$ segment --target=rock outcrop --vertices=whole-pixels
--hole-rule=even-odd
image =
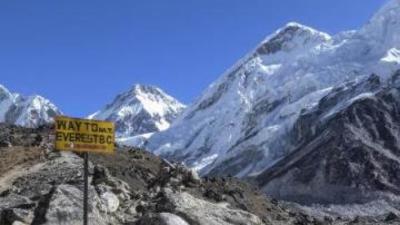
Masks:
[[[382,199],[387,194],[399,195],[400,178],[397,172],[400,168],[400,141],[399,136],[400,128],[400,91],[399,86],[392,83],[381,83],[378,76],[372,74],[370,78],[359,84],[342,87],[323,98],[314,110],[304,113],[297,122],[292,133],[293,145],[299,147],[293,153],[260,175],[258,179],[266,192],[278,198],[305,203],[335,203],[339,204],[365,202],[377,199]]]

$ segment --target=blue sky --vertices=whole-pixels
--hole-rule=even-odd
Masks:
[[[40,94],[50,99],[69,116],[85,116],[97,110],[113,99],[116,94],[128,89],[135,83],[152,84],[158,86],[185,103],[189,103],[198,96],[207,86],[269,34],[290,21],[296,21],[332,34],[345,30],[358,28],[368,21],[372,14],[387,1],[381,0],[141,0],[68,0],[64,1],[46,0],[2,0],[0,4],[0,82],[12,91],[27,95]]]

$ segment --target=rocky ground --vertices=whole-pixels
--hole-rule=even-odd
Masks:
[[[89,188],[90,202],[90,224],[103,225],[113,224],[118,225],[222,225],[226,224],[243,225],[269,224],[273,225],[288,224],[400,224],[399,218],[393,212],[380,218],[353,218],[348,220],[333,216],[314,217],[286,203],[267,198],[255,187],[234,178],[200,178],[197,173],[179,164],[166,161],[139,149],[119,147],[116,155],[90,155],[90,184]],[[0,225],[47,224],[73,225],[82,223],[82,170],[83,160],[79,155],[67,152],[58,152],[53,150],[49,128],[28,129],[5,125],[0,125]]]

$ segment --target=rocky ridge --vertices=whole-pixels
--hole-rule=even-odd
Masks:
[[[322,99],[316,107],[308,111],[304,111],[295,125],[291,135],[291,144],[297,148],[287,157],[274,165],[255,178],[266,193],[280,199],[298,202],[302,204],[372,204],[372,202],[382,205],[381,210],[374,209],[375,213],[384,212],[388,209],[398,211],[400,190],[398,188],[400,180],[398,174],[400,167],[399,135],[400,131],[400,81],[400,71],[398,71],[386,82],[381,80],[378,75],[373,75],[361,82],[350,82],[338,87]]]

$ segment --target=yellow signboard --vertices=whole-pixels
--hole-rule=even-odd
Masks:
[[[82,119],[78,119],[60,116],[55,118],[55,126],[56,130],[55,137],[56,149],[64,151],[90,152],[99,153],[114,153],[115,132],[114,124],[110,122],[93,120]]]

